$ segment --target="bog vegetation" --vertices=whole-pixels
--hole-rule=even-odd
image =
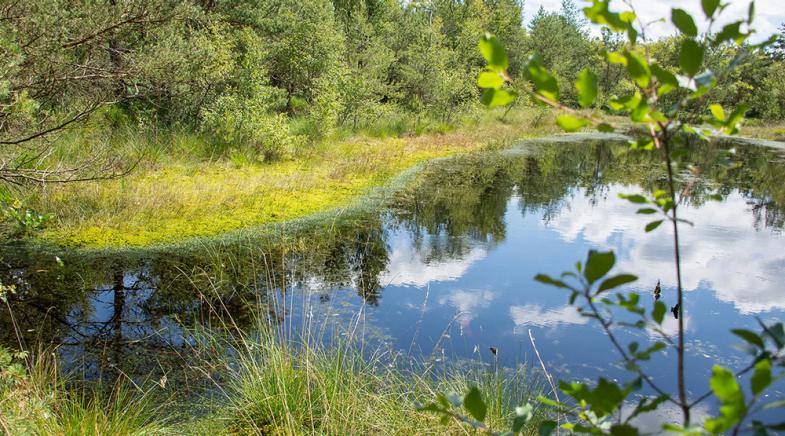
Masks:
[[[143,129],[179,128],[205,133],[228,144],[252,146],[263,159],[285,158],[300,142],[328,135],[338,127],[359,129],[383,120],[390,126],[428,120],[448,123],[476,105],[476,76],[484,65],[475,43],[485,30],[497,36],[509,52],[509,75],[519,76],[529,55],[536,52],[559,83],[572,83],[585,66],[596,66],[601,96],[621,95],[634,88],[634,81],[624,75],[619,65],[609,61],[602,53],[623,48],[626,42],[610,31],[594,37],[575,2],[566,0],[559,11],[540,10],[523,24],[522,3],[516,0],[399,2],[383,0],[351,1],[306,0],[182,1],[121,1],[111,2],[26,0],[4,3],[0,22],[2,146],[7,149],[48,138],[60,128],[98,114],[107,126],[130,124]],[[735,59],[741,66],[722,78],[711,99],[720,104],[744,103],[750,106],[748,116],[766,119],[784,118],[782,46],[763,52],[747,53],[747,47],[726,40],[705,51],[706,67],[716,72]],[[677,68],[681,35],[674,36],[644,43],[647,51],[665,68]],[[3,181],[41,180],[49,174],[30,172],[34,156],[20,152],[3,166]],[[562,87],[563,103],[577,107],[577,93],[570,87]]]

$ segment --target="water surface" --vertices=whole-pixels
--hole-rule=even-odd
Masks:
[[[648,234],[642,228],[652,217],[635,214],[636,206],[618,197],[619,193],[645,193],[666,187],[659,152],[630,150],[625,144],[587,140],[552,143],[526,143],[511,152],[479,154],[430,163],[412,186],[395,195],[381,211],[338,214],[337,218],[263,238],[238,238],[230,242],[206,242],[179,249],[116,254],[53,252],[8,248],[4,280],[14,280],[20,290],[11,300],[14,318],[5,309],[0,316],[4,343],[17,344],[17,330],[26,344],[55,344],[66,366],[93,377],[120,372],[156,376],[176,369],[193,349],[190,331],[196,326],[252,328],[258,314],[294,331],[305,327],[327,337],[338,329],[404,356],[434,364],[467,359],[505,365],[535,364],[530,332],[550,371],[560,378],[586,380],[598,377],[629,379],[600,327],[567,304],[568,294],[533,281],[535,273],[557,274],[569,269],[591,249],[615,250],[617,258],[616,272],[634,273],[641,279],[624,289],[639,291],[648,305],[653,287],[660,280],[666,305],[676,304],[671,231],[666,225]],[[681,227],[690,394],[704,393],[713,363],[739,369],[749,361],[728,328],[757,329],[756,317],[768,322],[782,320],[785,313],[785,182],[785,153],[776,149],[729,143],[687,145],[678,167],[681,216],[693,224]],[[674,389],[675,353],[669,350],[646,367],[665,388]],[[635,340],[645,345],[659,339],[655,331],[619,329],[616,333],[626,341]],[[677,322],[669,315],[663,330],[675,335]],[[782,396],[781,385],[771,395]]]

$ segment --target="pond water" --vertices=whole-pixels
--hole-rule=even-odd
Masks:
[[[558,274],[569,269],[591,249],[614,250],[618,259],[614,271],[637,274],[639,280],[623,289],[638,291],[650,301],[655,283],[662,282],[662,300],[670,307],[676,300],[671,231],[666,225],[646,234],[643,228],[652,216],[635,215],[636,206],[618,197],[619,193],[641,193],[664,187],[664,171],[657,152],[635,150],[609,140],[555,140],[521,143],[517,149],[500,153],[485,153],[429,163],[412,186],[396,194],[380,211],[343,212],[333,219],[289,229],[284,227],[259,238],[248,236],[172,249],[114,254],[38,251],[14,247],[4,248],[4,280],[17,282],[18,291],[11,299],[13,318],[5,308],[0,314],[3,343],[55,344],[65,366],[92,377],[118,370],[133,374],[160,374],[182,364],[193,339],[185,333],[197,325],[223,326],[227,322],[250,329],[258,312],[292,331],[347,332],[405,356],[431,362],[470,360],[512,366],[520,364],[539,366],[528,334],[532,333],[542,358],[557,378],[584,380],[598,378],[629,379],[599,325],[568,306],[568,294],[532,280],[536,273]],[[693,395],[704,393],[713,362],[739,369],[749,361],[728,328],[758,329],[756,318],[772,323],[785,316],[785,152],[776,149],[727,143],[685,145],[679,168],[680,215],[693,224],[682,226],[683,270],[686,291],[684,312],[687,335],[689,390]],[[646,366],[663,386],[674,391],[675,353],[669,350]],[[659,339],[654,331],[617,329],[623,341],[635,340],[644,345]],[[663,330],[675,334],[677,321],[668,315]],[[770,394],[782,398],[782,383]]]

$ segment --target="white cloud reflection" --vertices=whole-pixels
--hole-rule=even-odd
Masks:
[[[510,306],[509,313],[515,325],[514,332],[518,334],[524,326],[547,327],[553,327],[562,324],[586,324],[589,320],[585,317],[581,316],[573,306],[564,306],[551,309],[544,309],[540,305],[532,304],[512,306]]]
[[[402,234],[392,238],[391,245],[388,251],[389,261],[386,269],[381,278],[381,283],[385,285],[424,287],[430,283],[442,281],[453,281],[461,278],[472,264],[486,257],[488,250],[479,246],[471,248],[468,253],[458,258],[443,259],[428,261],[429,250],[417,248],[412,242],[410,237]]]
[[[442,305],[448,304],[456,309],[458,322],[465,328],[477,315],[478,310],[489,307],[490,303],[496,298],[496,294],[489,290],[459,290],[454,290],[439,298],[438,303]]]
[[[782,279],[785,275],[785,236],[769,229],[757,231],[753,229],[753,217],[744,199],[739,194],[732,194],[723,203],[710,202],[698,208],[684,206],[680,210],[682,217],[693,222],[695,227],[683,225],[680,232],[684,288],[692,291],[703,285],[713,289],[718,299],[731,303],[742,313],[756,313],[776,309],[785,309],[785,292]],[[617,197],[620,192],[635,192],[636,188],[612,186],[605,201],[595,206],[584,195],[577,193],[573,201],[546,225],[559,233],[564,240],[571,241],[581,238],[595,245],[616,250],[618,271],[633,272],[640,277],[640,286],[653,286],[660,279],[667,288],[675,288],[675,275],[673,271],[671,231],[666,225],[646,235],[642,229],[648,219],[634,214],[635,206]]]

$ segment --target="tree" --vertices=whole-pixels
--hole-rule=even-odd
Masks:
[[[146,33],[157,27],[170,23],[179,10],[167,0],[149,1],[130,0],[117,5],[74,0],[65,5],[55,1],[25,1],[8,3],[0,11],[0,140],[3,158],[0,168],[0,180],[11,184],[59,182],[108,177],[125,173],[120,159],[104,148],[85,153],[86,158],[72,166],[64,167],[47,161],[52,147],[48,141],[53,135],[84,120],[92,113],[105,106],[124,104],[144,93],[142,89],[129,87],[127,78],[138,74],[137,64],[126,61],[127,56],[146,43]]]
[[[591,64],[593,50],[583,30],[579,27],[575,18],[556,13],[547,12],[541,7],[530,23],[529,28],[528,48],[530,53],[538,53],[542,58],[542,64],[552,72],[560,83],[572,83],[583,68]],[[570,87],[562,90],[567,104],[576,104],[576,95]],[[574,13],[568,9],[567,13]],[[570,3],[566,2],[568,8]]]
[[[771,49],[772,57],[780,61],[785,61],[785,23],[781,23],[778,34],[776,40],[772,45]]]

